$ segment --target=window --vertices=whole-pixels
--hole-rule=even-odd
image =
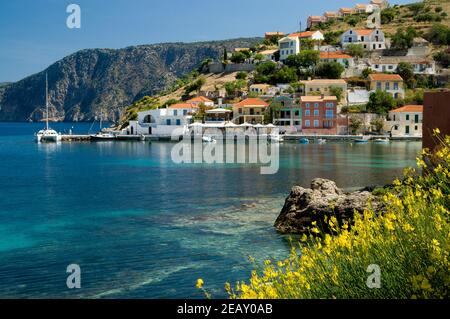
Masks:
[[[305,116],[310,116],[310,110],[305,110]]]
[[[377,88],[377,90],[381,90],[382,86],[382,83],[381,82],[377,82],[376,86]]]
[[[385,90],[390,90],[390,84],[391,83],[387,82],[385,84]]]
[[[333,110],[326,110],[326,118],[332,118],[334,117],[334,113]]]
[[[306,103],[306,108],[310,108],[310,103]]]
[[[305,120],[305,127],[310,127],[310,120]]]
[[[319,103],[314,103],[314,108],[318,108],[319,107]]]
[[[408,114],[406,114],[406,121],[409,121],[410,119],[410,115]]]
[[[169,119],[166,120],[166,125],[170,126],[171,124],[171,120]]]
[[[392,70],[393,68],[392,64],[391,66],[390,64],[388,67],[389,70]]]
[[[176,125],[179,126],[181,125],[181,120],[179,119],[176,120]]]
[[[417,131],[418,130],[418,126],[416,124],[415,126],[415,130]]]
[[[239,114],[242,114],[242,108],[239,108],[238,111]]]
[[[174,116],[177,116],[178,115],[178,111],[176,110],[173,111]]]
[[[414,121],[415,123],[419,123],[419,116],[417,113],[414,117]]]
[[[382,48],[382,46],[383,45],[379,44],[379,48]]]
[[[330,102],[326,104],[326,107],[329,108],[333,108],[334,107],[334,103]]]
[[[314,127],[319,127],[319,120],[314,120]]]
[[[364,42],[365,41],[365,37],[363,36],[361,36],[361,41]]]
[[[396,81],[394,84],[394,90],[398,90],[399,89],[399,85]]]
[[[314,111],[314,116],[317,117],[319,116],[319,110],[317,109],[315,110]]]
[[[183,115],[186,116],[187,114],[187,110],[183,110]]]

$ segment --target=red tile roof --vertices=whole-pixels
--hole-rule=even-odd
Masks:
[[[268,107],[269,105],[269,104],[262,100],[258,98],[248,98],[236,104],[235,105],[235,106],[240,107]]]
[[[368,36],[372,34],[374,30],[372,29],[358,29],[356,30],[352,30],[355,32],[359,35],[362,36]]]
[[[352,59],[353,57],[349,55],[342,52],[320,52],[320,59]]]
[[[389,74],[380,73],[376,74],[371,74],[369,75],[369,79],[372,81],[403,81],[403,79],[400,75],[396,74]]]
[[[402,107],[401,107],[394,110],[391,112],[400,113],[404,112],[419,113],[423,113],[423,105],[407,105]]]
[[[178,103],[170,106],[169,109],[191,109],[198,108],[195,104],[189,103]]]
[[[306,38],[312,37],[314,33],[317,33],[312,31],[308,31],[306,32],[302,32],[290,34],[289,37],[293,37]]]

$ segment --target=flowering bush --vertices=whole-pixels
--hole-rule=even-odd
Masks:
[[[336,232],[335,236],[320,233],[319,228],[312,228],[310,236],[304,236],[298,248],[294,247],[288,259],[281,261],[266,260],[262,269],[254,270],[249,282],[240,282],[233,288],[228,282],[225,287],[231,298],[253,299],[257,298],[280,299],[300,298],[448,298],[450,285],[450,226],[449,222],[450,192],[450,138],[439,138],[443,146],[432,156],[426,150],[418,160],[418,166],[422,169],[423,175],[412,169],[407,169],[403,181],[395,180],[393,189],[383,196],[386,207],[385,213],[379,214],[372,210],[365,211],[363,215],[356,214],[353,225],[345,224],[340,228],[335,217],[324,221]],[[380,271],[380,286],[376,288],[369,288],[368,281],[370,265],[376,265]]]

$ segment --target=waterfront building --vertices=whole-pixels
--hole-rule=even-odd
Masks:
[[[423,108],[423,105],[407,105],[396,109],[389,112],[388,119],[385,123],[384,130],[392,133],[392,136],[407,136],[422,137]]]
[[[192,116],[199,110],[197,105],[190,103],[178,103],[166,108],[138,112],[138,121],[130,121],[129,127],[123,132],[128,135],[144,135],[167,136],[171,136],[174,130],[183,128],[192,122]]]
[[[350,29],[344,33],[341,37],[341,44],[344,48],[351,44],[360,44],[364,49],[369,51],[378,50],[382,50],[386,49],[385,37],[384,32],[379,29]]]
[[[286,130],[286,132],[293,133],[301,131],[302,127],[302,112],[301,105],[297,103],[293,97],[283,95],[275,97],[271,105],[273,113],[273,124],[280,127],[282,129]]]
[[[384,91],[389,93],[396,99],[400,98],[404,98],[405,94],[404,87],[404,83],[403,79],[400,75],[396,74],[390,74],[378,73],[376,74],[370,74],[368,78],[369,80],[370,92],[374,92],[378,90]]]
[[[248,98],[238,103],[234,104],[233,109],[234,122],[237,124],[249,123],[254,124],[260,124],[264,123],[264,114],[269,105],[269,104],[262,100],[258,98]]]
[[[300,97],[300,102],[302,113],[302,132],[305,134],[313,134],[336,135],[338,131],[337,128],[337,108],[338,102],[336,96],[328,96],[322,95],[320,96],[304,96]]]

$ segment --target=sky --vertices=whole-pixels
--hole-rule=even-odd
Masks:
[[[308,15],[320,15],[325,11],[336,10],[341,7],[353,6],[357,3],[367,3],[369,0],[226,0],[42,0],[0,0],[0,82],[13,82],[40,71],[62,58],[81,49],[96,48],[121,48],[134,45],[170,42],[190,42],[229,39],[243,37],[263,36],[265,31],[275,31],[292,32],[298,30],[300,21],[305,25]],[[68,4],[78,4],[81,9],[81,28],[68,29],[66,22],[69,15],[66,11]],[[414,0],[391,0],[391,3],[404,4]]]

